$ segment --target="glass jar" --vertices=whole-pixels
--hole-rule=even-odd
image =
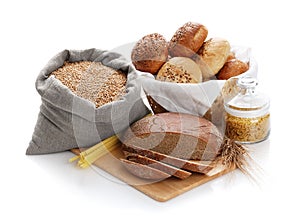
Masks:
[[[269,114],[270,101],[268,97],[264,94],[257,91],[256,88],[258,84],[257,79],[250,77],[246,76],[238,79],[237,84],[240,90],[237,95],[232,98],[227,102],[226,101],[224,105],[226,113],[226,128],[225,132],[226,136],[241,143],[254,143],[262,141],[268,137],[270,130],[270,112]]]

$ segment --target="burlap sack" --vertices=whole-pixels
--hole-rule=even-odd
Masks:
[[[139,82],[137,82],[139,75],[130,63],[123,58],[120,54],[96,49],[82,50],[84,51],[68,50],[64,50],[51,59],[38,76],[36,82],[36,89],[41,96],[42,102],[38,118],[32,138],[27,149],[26,154],[42,154],[59,152],[79,147],[89,147],[99,142],[104,139],[122,131],[127,128],[130,124],[146,115],[149,111],[143,103],[140,94],[141,88]],[[127,74],[126,94],[119,100],[102,106],[98,108],[95,107],[94,103],[77,96],[69,89],[53,76],[48,77],[50,73],[62,66],[65,61],[75,62],[84,60],[89,61],[101,62],[105,65],[122,71]]]

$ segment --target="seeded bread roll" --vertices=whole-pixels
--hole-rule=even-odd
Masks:
[[[206,80],[217,74],[219,71],[224,65],[227,60],[228,57],[230,52],[230,45],[228,41],[224,39],[218,38],[211,38],[203,44],[203,45],[200,49],[194,59],[198,65],[199,64],[204,80]]]
[[[138,70],[155,74],[166,61],[168,57],[168,45],[166,39],[161,35],[157,33],[153,33],[145,36],[137,42],[132,51],[131,56],[132,62],[137,70]]]
[[[245,72],[249,69],[249,65],[246,63],[237,59],[232,59],[234,60],[227,61],[217,75],[217,79],[222,80],[226,80],[230,78],[241,74]]]
[[[159,71],[156,77],[157,80],[170,82],[181,83],[197,83],[202,82],[202,73],[199,67],[194,61],[189,58],[183,57],[174,57],[169,60],[169,61],[165,63]]]
[[[188,22],[178,29],[174,35],[173,36],[169,43],[169,52],[172,57],[178,57],[176,56],[186,57],[190,57],[194,55],[200,48],[205,40],[208,34],[208,32],[207,28],[203,25],[198,23],[192,22]]]

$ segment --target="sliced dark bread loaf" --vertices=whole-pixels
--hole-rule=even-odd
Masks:
[[[203,118],[196,116],[187,114],[167,112],[145,117],[133,124],[125,133],[122,139],[125,146],[130,147],[138,147],[138,148],[150,150],[175,157],[188,160],[193,159],[191,160],[211,161],[215,159],[220,152],[220,147],[222,143],[223,137],[216,127],[209,121]]]

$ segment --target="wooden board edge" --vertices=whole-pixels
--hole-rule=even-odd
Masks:
[[[140,184],[136,184],[136,185],[128,183],[129,182],[121,178],[116,174],[110,172],[102,167],[100,167],[95,164],[93,165],[100,169],[101,169],[107,173],[108,174],[113,176],[128,185],[134,188],[145,195],[154,200],[160,202],[165,202],[170,200],[178,196],[195,188],[208,182],[226,174],[236,169],[235,168],[235,167],[228,169],[223,170],[211,176],[207,176],[199,181],[193,182],[192,184],[185,187],[176,192],[168,192],[168,194],[162,195],[151,194],[150,191],[146,191],[147,187],[151,188],[151,185],[159,183],[160,182],[151,183],[147,183],[142,185]],[[71,152],[77,155],[80,153],[80,149],[72,149]],[[117,150],[119,150],[117,148],[112,151]],[[169,178],[173,178],[177,179],[175,177],[171,177]],[[183,181],[185,180],[180,180]]]

